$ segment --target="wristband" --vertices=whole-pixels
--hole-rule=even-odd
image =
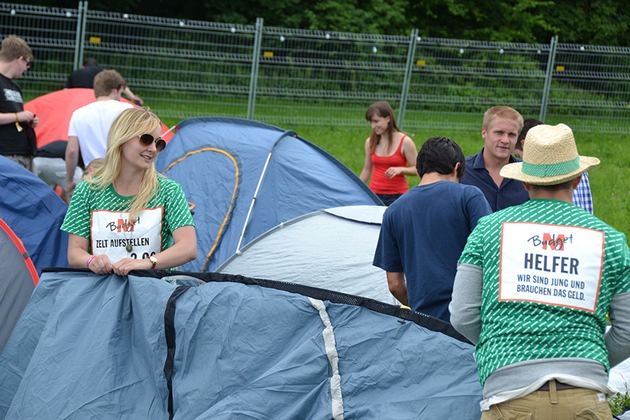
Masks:
[[[15,125],[18,132],[21,132],[23,129],[19,122],[19,119],[17,111],[15,114],[16,119],[15,124]]]
[[[92,255],[86,262],[86,267],[89,268],[89,266],[96,256],[94,255]]]

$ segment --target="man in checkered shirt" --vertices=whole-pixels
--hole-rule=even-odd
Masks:
[[[583,172],[581,181],[573,192],[573,203],[577,206],[593,214],[593,203],[588,174],[588,172]],[[522,160],[523,148],[524,140],[530,128],[544,123],[536,119],[525,119],[521,132],[519,133],[515,147],[514,154],[517,158]]]

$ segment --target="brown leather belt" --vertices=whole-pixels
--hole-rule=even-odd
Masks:
[[[551,380],[555,382],[556,390],[576,389],[580,388],[575,386],[553,380]],[[550,389],[550,382],[552,381],[547,381],[549,382],[544,383],[541,387],[536,390],[538,391],[549,391]]]

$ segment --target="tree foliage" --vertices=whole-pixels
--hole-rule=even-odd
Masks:
[[[384,34],[402,34],[407,35],[411,29],[406,16],[406,9],[408,5],[408,0],[370,0],[366,1],[360,0],[349,0],[345,1],[333,0],[324,0],[320,1],[314,1],[312,7],[304,11],[304,27],[311,29]]]
[[[425,36],[512,42],[548,42],[550,39],[538,39],[539,34],[554,31],[553,23],[547,19],[547,10],[553,6],[553,1],[527,0],[513,0],[498,2],[490,0],[463,1],[455,0],[429,0],[412,6],[413,23],[420,29],[420,33]]]
[[[617,0],[564,0],[555,2],[556,4],[550,12],[550,18],[555,22],[556,32],[561,42],[575,43],[593,45],[630,46],[630,35],[629,31],[630,17],[630,9],[625,2]]]
[[[624,0],[395,0],[236,0],[225,1],[199,0],[174,1],[169,0],[89,0],[89,9],[177,18],[246,24],[254,24],[257,17],[263,17],[265,25],[270,26],[352,32],[408,35],[412,28],[418,28],[422,36],[513,42],[548,43],[552,36],[559,35],[560,42],[596,45],[630,46],[630,9]],[[77,7],[78,0],[28,0],[20,3],[26,3],[60,7]]]

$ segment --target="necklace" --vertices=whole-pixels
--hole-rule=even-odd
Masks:
[[[129,222],[128,217],[129,219],[129,214],[126,221],[122,222],[121,229],[122,227],[122,233],[126,243],[125,248],[128,253],[131,253],[133,249],[133,244],[132,246],[133,238],[133,232],[134,224]],[[123,215],[121,212],[120,217],[121,221],[126,219],[123,219]],[[126,232],[130,232],[130,234],[129,238],[127,237]]]
[[[121,211],[120,215],[121,225],[123,236],[126,241],[125,250],[130,254],[133,250],[133,232],[135,223],[129,220],[130,216],[130,213],[127,214],[127,220],[123,219],[123,214]],[[113,181],[112,184],[115,192],[120,195],[119,190],[117,186],[117,181]],[[131,232],[128,239],[125,232]]]

